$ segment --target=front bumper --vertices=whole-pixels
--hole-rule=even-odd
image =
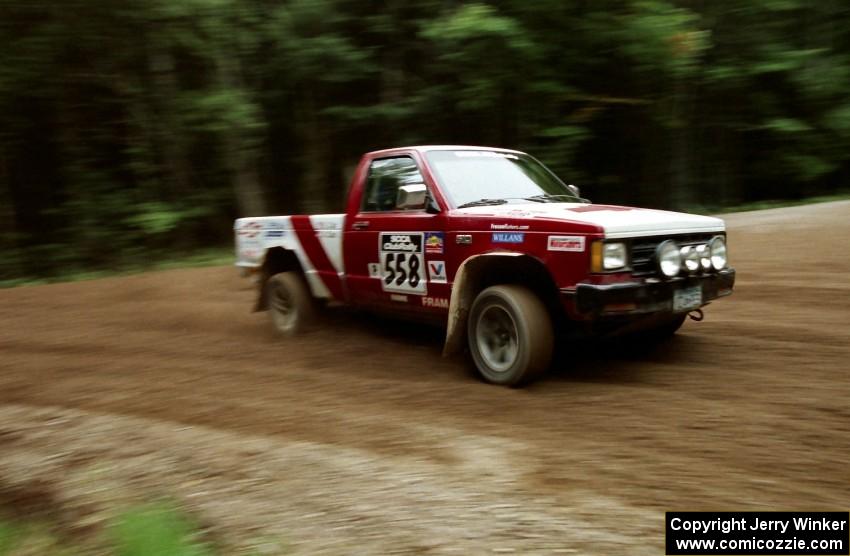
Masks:
[[[735,279],[735,269],[729,268],[713,274],[673,278],[665,280],[649,279],[639,282],[627,282],[603,285],[582,283],[577,284],[574,293],[575,310],[585,319],[610,316],[644,315],[650,313],[673,313],[673,297],[676,290],[701,286],[702,292],[702,306],[719,297],[729,296],[732,292]]]

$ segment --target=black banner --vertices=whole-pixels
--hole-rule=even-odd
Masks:
[[[849,512],[667,512],[665,521],[666,535],[666,554],[672,555],[850,555],[850,525],[848,521]]]

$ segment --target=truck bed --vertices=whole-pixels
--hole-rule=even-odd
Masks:
[[[322,272],[335,272],[342,281],[344,277],[344,265],[342,251],[342,233],[345,214],[322,214],[320,215],[295,215],[241,218],[236,220],[234,226],[236,241],[236,266],[249,269],[258,268],[262,263],[266,250],[279,247],[293,251],[298,258],[314,296],[325,298],[332,296],[318,274]]]

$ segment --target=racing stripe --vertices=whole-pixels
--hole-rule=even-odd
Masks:
[[[293,228],[305,253],[317,270],[319,276],[335,300],[344,300],[343,285],[338,273],[324,249],[308,216],[304,215],[291,216]]]

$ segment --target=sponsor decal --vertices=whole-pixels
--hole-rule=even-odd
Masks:
[[[247,250],[259,250],[263,249],[263,244],[261,238],[253,237],[240,237],[238,241],[239,249],[244,252]]]
[[[425,253],[430,254],[444,254],[444,233],[440,232],[425,232]]]
[[[285,236],[285,230],[279,229],[275,230],[269,230],[265,232],[265,237],[268,238],[281,238]]]
[[[380,269],[380,263],[368,263],[368,272],[370,278],[380,278],[382,277]]]
[[[422,299],[422,306],[427,307],[432,307],[448,309],[449,305],[449,300],[446,298],[424,297]]]
[[[408,300],[408,298],[406,295],[392,294],[391,293],[390,298],[393,301],[401,302],[405,302],[405,304]]]
[[[405,293],[423,295],[427,294],[427,282],[425,278],[425,248],[424,233],[420,232],[413,233],[397,232],[380,232],[379,237],[379,262],[382,275],[382,287],[385,292]]]
[[[503,223],[501,224],[491,224],[491,230],[528,230],[530,226],[526,225],[520,225]]]
[[[427,265],[428,269],[429,281],[432,283],[447,283],[447,279],[446,266],[444,261],[428,261]]]
[[[340,226],[338,222],[334,220],[324,220],[318,219],[313,222],[314,228],[322,230],[339,230]]]
[[[553,251],[583,252],[585,249],[585,236],[549,236],[547,250]]]
[[[258,236],[262,227],[262,223],[253,221],[255,222],[249,222],[239,228],[238,235],[247,238],[254,238]]]
[[[509,243],[514,244],[523,243],[525,234],[523,233],[516,233],[494,232],[491,238],[492,243]]]

